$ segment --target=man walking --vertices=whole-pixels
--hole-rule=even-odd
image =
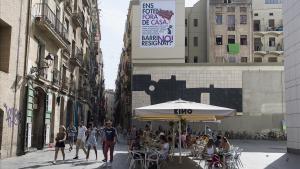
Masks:
[[[83,124],[85,122],[81,121],[78,128],[78,132],[76,144],[76,156],[72,159],[78,159],[78,153],[80,148],[82,148],[85,154],[86,156],[87,154],[87,152],[84,145],[86,137],[86,134],[85,136],[87,129]]]
[[[108,149],[110,152],[110,163],[109,161],[108,166],[111,166],[111,164],[113,161],[113,156],[114,148],[116,141],[116,137],[117,137],[115,128],[112,127],[112,123],[109,119],[106,123],[106,127],[104,129],[105,139],[104,154],[105,160],[104,158],[103,162],[107,162],[107,157]]]

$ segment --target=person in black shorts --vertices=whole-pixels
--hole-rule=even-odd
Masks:
[[[57,157],[59,149],[61,150],[63,156],[63,160],[65,160],[65,155],[64,151],[65,147],[66,133],[66,128],[62,125],[61,127],[60,125],[59,132],[58,131],[57,135],[55,139],[56,141],[55,148],[55,153],[54,162],[52,163],[56,164]]]

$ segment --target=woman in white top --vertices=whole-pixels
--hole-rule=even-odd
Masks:
[[[170,149],[168,141],[165,135],[162,135],[160,138],[161,146],[160,150],[161,158],[160,156],[161,160],[166,160],[168,158],[169,152],[169,147]]]
[[[209,155],[207,156],[212,157],[215,153],[216,155],[216,149],[214,145],[214,143],[212,139],[209,139],[208,143],[207,144],[204,149],[204,154]]]
[[[87,132],[88,134],[87,139],[87,143],[88,149],[86,158],[87,160],[89,159],[89,155],[91,147],[93,147],[94,151],[95,149],[96,161],[97,159],[97,150],[96,146],[97,146],[96,134],[98,133],[98,129],[96,128],[94,124],[90,124],[90,125]]]

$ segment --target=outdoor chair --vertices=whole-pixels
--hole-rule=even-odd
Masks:
[[[132,151],[130,151],[129,154],[130,158],[129,156],[130,161],[129,165],[129,169],[134,169],[137,163],[139,163],[142,167],[143,169],[144,167],[144,158],[142,154],[138,152]]]
[[[239,168],[240,167],[244,167],[240,158],[243,151],[243,149],[237,149],[239,150],[235,151],[234,157],[235,165]]]
[[[160,153],[155,151],[154,151],[152,152],[148,155],[147,154],[146,163],[146,168],[149,168],[150,164],[154,164],[158,167],[155,168],[160,169]]]

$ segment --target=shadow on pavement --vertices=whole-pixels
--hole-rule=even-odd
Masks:
[[[298,155],[287,153],[285,154],[269,165],[264,169],[284,169],[282,168],[289,169],[299,169],[299,162],[300,156]]]

